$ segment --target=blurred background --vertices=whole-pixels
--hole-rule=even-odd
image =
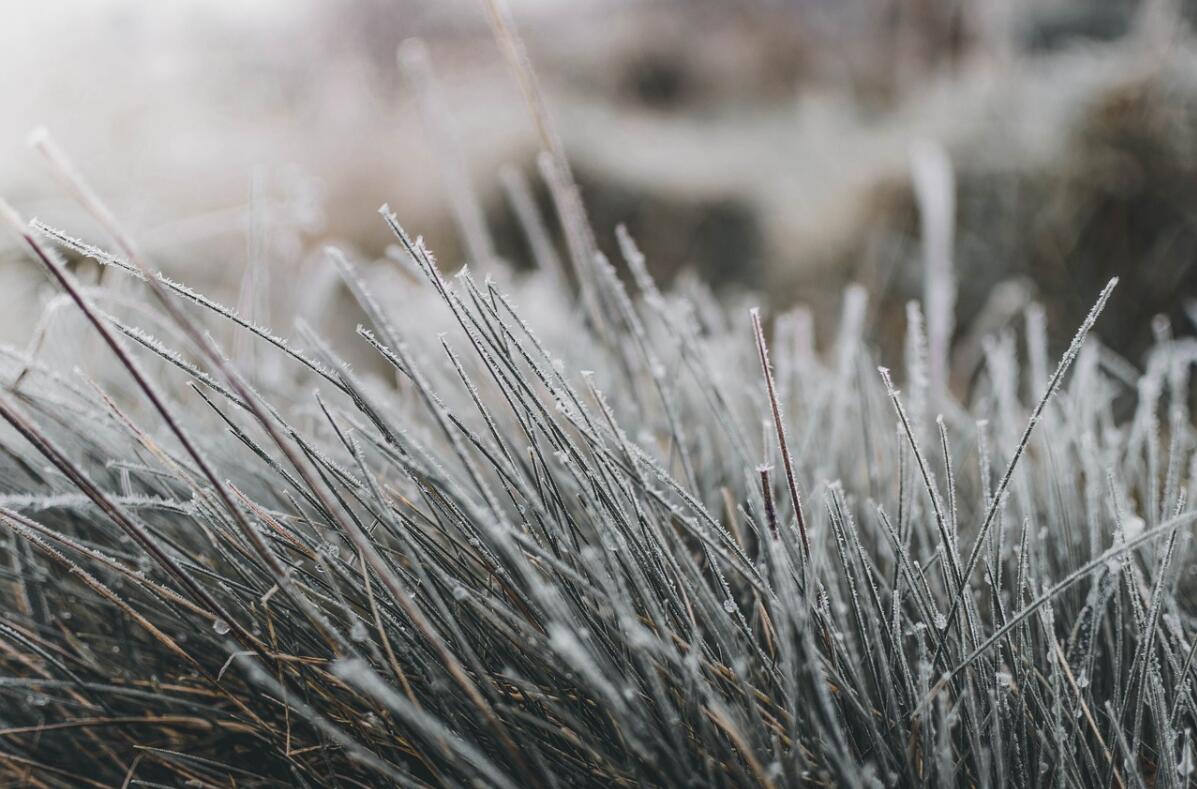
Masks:
[[[957,341],[962,353],[975,352],[979,334],[1019,323],[1026,304],[1042,299],[1056,340],[1065,343],[1109,275],[1125,281],[1101,328],[1107,342],[1133,357],[1151,339],[1151,317],[1166,313],[1177,333],[1191,332],[1185,309],[1197,279],[1197,47],[1190,32],[1197,3],[1184,0],[509,0],[582,191],[601,248],[617,258],[613,228],[625,223],[666,285],[703,280],[723,299],[749,297],[776,309],[807,302],[820,328],[832,325],[847,283],[866,285],[874,337],[900,338],[905,301],[922,296],[923,246],[911,166],[920,150],[946,153],[950,237],[944,240],[958,274]],[[367,261],[384,259],[393,240],[375,210],[384,202],[453,269],[469,257],[454,211],[461,188],[474,192],[497,257],[523,268],[531,258],[500,173],[522,173],[557,245],[562,238],[536,165],[537,137],[518,86],[491,34],[483,0],[173,0],[7,0],[0,35],[0,192],[24,213],[104,245],[108,240],[71,205],[25,140],[31,128],[44,124],[161,266],[187,282],[237,304],[249,267],[266,264],[274,274],[265,298],[288,309],[305,304],[325,243],[343,244]],[[0,341],[25,342],[51,289],[9,236],[0,243]],[[316,307],[336,314],[346,302],[327,299]]]

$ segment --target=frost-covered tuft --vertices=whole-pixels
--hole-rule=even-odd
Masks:
[[[869,350],[865,291],[849,290],[840,334],[821,356],[800,313],[769,326],[761,314],[722,306],[702,290],[660,293],[626,232],[619,235],[632,283],[596,256],[517,278],[490,261],[487,276],[444,277],[431,255],[384,210],[414,280],[382,280],[344,252],[326,253],[365,317],[349,344],[374,364],[349,366],[342,345],[301,321],[292,332],[263,326],[160,274],[115,227],[116,252],[103,251],[43,224],[21,225],[31,251],[89,323],[76,348],[107,373],[95,379],[46,364],[40,347],[0,350],[0,562],[0,775],[43,785],[556,786],[1006,785],[1180,785],[1193,775],[1195,625],[1190,564],[1197,437],[1188,408],[1197,345],[1163,330],[1139,371],[1090,335],[1114,288],[1107,286],[1051,376],[1040,312],[1031,312],[1027,364],[1011,333],[993,340],[967,395],[943,369],[944,303],[911,307],[906,359],[879,359]],[[120,288],[81,286],[53,250],[93,259],[126,281]],[[246,370],[215,340],[240,332],[264,363]],[[587,308],[576,308],[566,272],[587,288]]]

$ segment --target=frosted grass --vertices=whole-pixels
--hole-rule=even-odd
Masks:
[[[864,291],[849,289],[837,335],[819,352],[806,311],[777,318],[719,302],[699,286],[662,293],[627,231],[615,234],[629,277],[591,250],[566,172],[549,159],[559,215],[539,218],[518,179],[510,187],[540,266],[525,277],[445,275],[431,251],[386,208],[380,214],[421,285],[381,289],[350,251],[326,251],[364,318],[352,340],[377,357],[378,369],[351,367],[337,344],[300,319],[290,331],[266,327],[160,274],[43,134],[52,165],[113,238],[116,252],[4,209],[6,219],[65,294],[46,309],[83,313],[89,325],[45,332],[34,346],[0,352],[0,605],[0,775],[44,785],[432,786],[1187,785],[1193,773],[1195,618],[1190,570],[1197,438],[1188,408],[1195,345],[1161,324],[1141,370],[1096,342],[1101,311],[1118,299],[1111,281],[1050,374],[1047,326],[1037,308],[986,344],[982,373],[965,391],[946,369],[944,300],[908,306],[904,359],[878,359]],[[89,336],[104,343],[103,375],[87,376],[49,360]],[[119,292],[79,284],[58,253],[94,259],[124,281]],[[569,257],[547,247],[550,220],[572,227]],[[215,339],[233,329],[254,349],[227,355]],[[521,296],[548,290],[556,299],[521,305]]]

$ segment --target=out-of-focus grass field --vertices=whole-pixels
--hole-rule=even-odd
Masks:
[[[1034,297],[1044,300],[1058,325],[1072,326],[1086,307],[1078,297],[1117,273],[1137,295],[1113,341],[1131,352],[1149,340],[1150,317],[1164,310],[1180,325],[1197,235],[1194,50],[1184,4],[1068,0],[1054,3],[672,2],[522,0],[513,5],[579,180],[603,250],[614,251],[613,228],[625,223],[664,282],[695,274],[725,291],[765,291],[774,305],[813,303],[821,325],[831,319],[845,283],[859,281],[873,293],[871,320],[885,332],[919,290],[920,240],[910,174],[911,149],[930,142],[947,150],[956,185],[952,255],[962,282],[958,310],[994,329]],[[453,218],[444,167],[459,165],[478,197],[502,257],[527,257],[498,175],[505,164],[523,170],[545,207],[548,197],[536,176],[537,137],[478,2],[194,3],[150,5],[108,0],[100,3],[13,3],[0,38],[6,68],[0,70],[0,191],[30,213],[85,233],[95,229],[51,189],[23,142],[31,125],[46,124],[161,261],[194,282],[234,293],[250,255],[287,271],[311,265],[311,253],[333,239],[380,258],[389,242],[372,211],[387,201],[451,268],[466,258]],[[0,247],[0,339],[26,338],[42,297],[29,268]],[[433,122],[395,60],[399,41],[423,38],[433,73]],[[295,309],[291,294],[275,293],[278,309]],[[965,356],[980,353],[960,335]]]

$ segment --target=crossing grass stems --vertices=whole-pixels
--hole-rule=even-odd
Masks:
[[[699,286],[662,293],[627,232],[617,233],[628,281],[588,244],[575,244],[569,268],[546,250],[544,222],[525,199],[518,205],[545,267],[517,278],[492,258],[485,276],[443,274],[433,254],[384,207],[380,214],[419,281],[400,294],[380,292],[348,251],[326,253],[365,318],[356,335],[378,366],[358,372],[319,331],[300,321],[290,339],[160,273],[47,137],[37,143],[65,184],[115,242],[111,252],[3,207],[6,221],[77,310],[108,360],[100,378],[48,364],[44,351],[66,341],[49,332],[28,349],[0,348],[0,526],[0,775],[35,785],[396,786],[1185,785],[1193,778],[1195,620],[1189,566],[1197,436],[1187,407],[1197,344],[1164,330],[1138,370],[1089,336],[1115,285],[1110,282],[1049,377],[1042,312],[991,341],[969,392],[928,391],[922,309],[910,305],[904,396],[862,337],[863,291],[846,294],[851,316],[826,357],[816,351],[799,313],[766,323],[758,312],[724,306]],[[243,371],[214,339],[231,327],[281,363]],[[129,284],[95,287],[77,281],[62,255],[95,262]],[[395,301],[440,311],[446,332],[412,323]],[[555,299],[519,307],[520,296],[548,287]],[[586,310],[572,309],[571,281],[586,293]]]

